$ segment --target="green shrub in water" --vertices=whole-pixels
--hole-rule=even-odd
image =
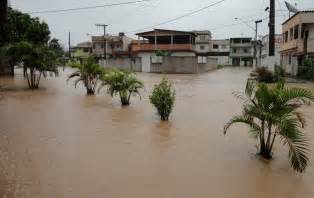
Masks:
[[[171,83],[165,78],[163,78],[161,82],[157,85],[155,85],[154,89],[151,96],[150,97],[150,102],[155,106],[162,121],[167,121],[169,118],[169,116],[173,108],[175,99],[175,92],[172,87]]]

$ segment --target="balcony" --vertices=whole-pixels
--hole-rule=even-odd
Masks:
[[[253,54],[250,52],[245,53],[243,52],[238,52],[240,53],[236,52],[238,53],[230,52],[230,55],[228,56],[233,57],[253,57]]]
[[[247,42],[245,43],[230,43],[230,47],[251,47],[252,45],[252,43],[251,42]]]
[[[132,52],[149,51],[155,51],[159,50],[164,51],[193,51],[195,50],[194,45],[190,44],[156,44],[158,45],[152,44],[142,44],[138,45],[136,44],[132,46]]]

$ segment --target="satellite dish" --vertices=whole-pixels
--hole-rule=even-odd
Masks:
[[[289,3],[285,1],[286,6],[289,11],[289,12],[296,13],[300,11],[295,7]]]

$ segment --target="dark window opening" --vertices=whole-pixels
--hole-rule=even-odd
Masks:
[[[290,40],[293,40],[293,28],[291,28],[290,31]]]
[[[220,47],[218,45],[214,44],[213,47],[214,49],[218,49]]]
[[[296,25],[294,28],[294,39],[298,39],[299,35],[299,25]]]
[[[288,31],[286,31],[285,34],[284,38],[286,43],[287,41],[288,43]]]

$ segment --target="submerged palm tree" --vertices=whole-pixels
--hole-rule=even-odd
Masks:
[[[284,145],[288,145],[289,149],[289,160],[293,169],[299,172],[303,172],[307,166],[309,160],[308,155],[309,147],[309,143],[304,134],[300,129],[305,127],[305,120],[302,114],[298,110],[302,105],[309,104],[314,100],[314,96],[310,91],[299,88],[289,88],[285,87],[283,82],[279,82],[274,86],[268,86],[265,84],[259,84],[254,81],[249,80],[246,87],[245,96],[237,95],[239,98],[244,99],[243,114],[238,116],[234,116],[224,127],[224,135],[230,127],[230,126],[236,123],[243,123],[249,126],[250,130],[259,141],[259,155],[267,159],[272,159],[272,151],[276,137],[279,137]]]
[[[140,95],[139,93],[139,89],[143,88],[143,83],[137,79],[135,75],[129,72],[115,69],[113,69],[102,77],[102,82],[99,90],[105,86],[107,86],[107,90],[108,92],[111,96],[118,95],[119,95],[122,105],[125,106],[130,104],[130,99],[132,94],[135,94]]]
[[[82,60],[80,64],[78,63],[71,63],[70,66],[75,69],[77,70],[69,76],[67,80],[69,80],[73,78],[76,78],[74,82],[75,88],[79,82],[83,82],[87,92],[87,95],[94,95],[95,93],[96,88],[98,84],[99,80],[104,73],[104,69],[100,65],[96,63],[96,61],[94,57],[88,57],[87,60]]]

